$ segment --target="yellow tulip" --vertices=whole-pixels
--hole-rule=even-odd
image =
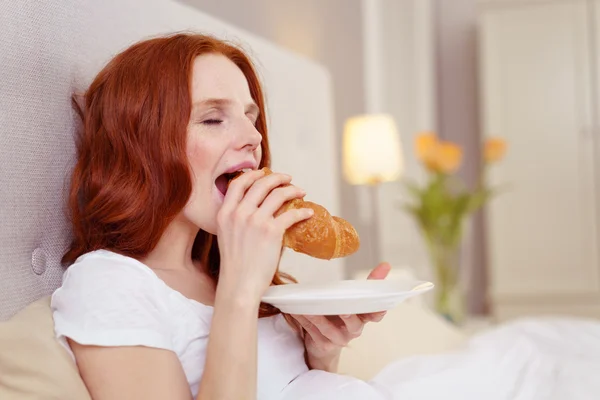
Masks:
[[[449,174],[455,172],[459,167],[462,161],[462,149],[454,143],[439,141],[437,137],[434,133],[427,132],[418,135],[415,142],[416,154],[418,158],[425,166],[429,170],[433,172],[437,172]]]
[[[415,144],[415,148],[417,157],[425,166],[429,170],[433,172],[439,171],[438,163],[437,162],[439,150],[439,142],[435,133],[431,132],[423,132],[416,137]]]
[[[438,171],[448,174],[454,173],[459,167],[462,161],[462,149],[458,146],[456,144],[443,142],[445,143],[440,143],[438,151],[437,159]]]
[[[435,133],[425,132],[417,135],[415,142],[415,146],[416,154],[419,160],[424,163],[428,162],[432,156],[432,153],[435,153],[438,141]]]
[[[498,138],[490,138],[485,142],[484,153],[484,158],[487,163],[491,163],[496,162],[500,160],[504,157],[506,150],[507,145],[505,140]]]

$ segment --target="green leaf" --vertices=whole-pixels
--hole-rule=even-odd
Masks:
[[[416,183],[412,181],[406,180],[405,182],[404,180],[404,185],[408,191],[408,193],[412,195],[413,197],[420,198],[422,195],[422,190]]]
[[[401,204],[399,206],[414,217],[424,237],[429,246],[441,246],[445,248],[451,248],[459,245],[462,236],[464,221],[469,215],[482,207],[493,196],[497,194],[500,190],[481,189],[471,190],[456,176],[432,173],[428,175],[428,179],[424,184],[420,185],[410,181],[405,181],[405,186],[410,195],[411,202]]]

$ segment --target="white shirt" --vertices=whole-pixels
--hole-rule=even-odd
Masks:
[[[99,250],[82,255],[64,273],[62,286],[53,293],[51,302],[56,336],[73,357],[67,337],[81,344],[100,346],[145,346],[173,351],[181,361],[192,395],[196,397],[205,362],[208,338],[213,312],[213,308],[188,298],[164,283],[149,267],[135,259],[104,250]],[[272,317],[258,319],[258,365],[257,398],[261,400],[282,399],[367,399],[376,399],[380,398],[371,386],[360,380],[326,372],[308,369],[304,356],[305,349],[300,337],[295,333],[280,314]]]

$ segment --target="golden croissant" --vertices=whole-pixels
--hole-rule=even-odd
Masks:
[[[348,221],[332,215],[321,205],[301,199],[287,201],[276,213],[276,216],[290,209],[305,208],[312,208],[314,212],[313,216],[288,228],[284,235],[283,245],[296,251],[316,258],[329,260],[330,259],[348,256],[356,252],[360,245],[359,237],[354,227]],[[273,172],[268,168],[263,168],[266,176]],[[242,174],[241,172],[234,175],[230,181]]]

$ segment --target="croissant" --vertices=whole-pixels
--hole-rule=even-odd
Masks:
[[[348,256],[356,252],[360,245],[359,237],[354,227],[348,221],[332,215],[321,205],[301,199],[295,199],[285,203],[275,214],[277,216],[290,209],[305,208],[312,208],[314,212],[313,216],[288,228],[284,235],[283,245],[297,252],[317,258],[326,260]],[[263,168],[266,176],[273,172],[268,168]],[[232,177],[231,181],[243,173],[241,172]]]

